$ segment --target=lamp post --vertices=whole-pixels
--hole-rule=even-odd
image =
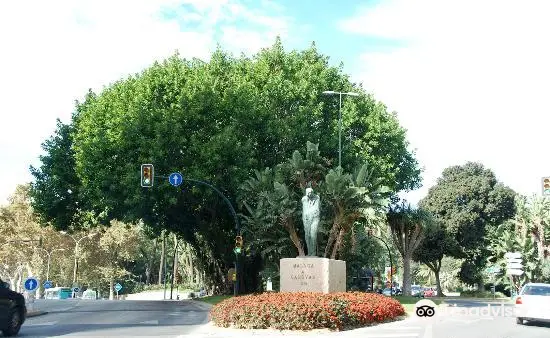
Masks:
[[[45,252],[48,258],[47,263],[47,269],[46,280],[49,281],[49,276],[51,260],[51,254],[54,252],[59,251],[63,251],[66,249],[61,248],[50,250],[52,251],[47,251],[46,249],[42,248],[37,248]]]
[[[339,167],[341,167],[341,162],[342,146],[341,142],[342,124],[342,116],[341,112],[342,108],[342,97],[343,95],[352,96],[359,96],[359,94],[358,93],[350,92],[345,92],[327,91],[323,91],[323,94],[328,95],[339,95]]]
[[[96,233],[89,234],[77,239],[65,231],[61,231],[60,233],[69,236],[75,243],[74,256],[74,260],[73,281],[73,286],[75,286],[77,281],[78,261],[79,245],[82,240],[93,237]]]
[[[391,251],[386,241],[385,241],[381,238],[374,235],[372,230],[369,230],[368,232],[369,236],[373,237],[381,241],[386,247],[387,248],[390,262],[390,284],[391,282],[390,289],[390,296],[393,296],[393,262],[392,258]]]

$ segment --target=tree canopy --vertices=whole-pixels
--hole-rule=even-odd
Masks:
[[[493,172],[479,163],[469,162],[463,165],[452,166],[444,170],[436,185],[430,189],[428,195],[419,203],[423,208],[431,213],[442,226],[456,245],[448,245],[448,248],[454,248],[448,254],[458,258],[466,258],[463,264],[460,276],[462,281],[468,284],[482,283],[482,271],[485,266],[488,254],[487,247],[487,234],[495,230],[498,225],[514,216],[516,208],[514,203],[515,193],[509,188],[498,182]]]
[[[40,168],[31,170],[36,180],[32,192],[35,209],[49,222],[62,229],[75,222],[72,215],[84,212],[89,213],[106,224],[115,219],[131,223],[141,219],[155,234],[164,228],[178,233],[207,257],[225,258],[225,262],[231,262],[231,239],[234,234],[233,220],[222,200],[212,191],[185,183],[181,188],[173,188],[164,177],[175,171],[181,172],[184,177],[208,181],[221,190],[230,200],[235,201],[238,187],[257,170],[273,167],[280,163],[309,140],[319,145],[319,151],[327,156],[329,168],[336,163],[338,146],[338,101],[321,93],[328,89],[359,92],[360,96],[345,101],[342,109],[343,123],[343,167],[348,173],[366,163],[392,192],[418,187],[420,180],[420,169],[413,153],[409,150],[405,130],[399,126],[397,118],[358,85],[351,83],[341,68],[329,66],[328,57],[320,54],[314,45],[303,51],[285,51],[279,39],[273,46],[251,57],[234,57],[219,49],[213,53],[209,62],[181,59],[177,54],[134,75],[109,85],[100,93],[89,92],[84,101],[78,103],[71,124],[59,126],[56,134],[44,144],[45,154]],[[139,186],[141,163],[153,163],[155,167],[156,185],[148,190]],[[219,264],[213,264],[212,271],[221,271]],[[61,210],[69,210],[67,220]]]

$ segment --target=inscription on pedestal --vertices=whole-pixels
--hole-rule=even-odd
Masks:
[[[301,286],[308,286],[310,282],[315,280],[316,278],[314,269],[315,267],[313,263],[294,263],[293,266],[293,271],[290,279],[297,281]]]
[[[296,258],[285,258],[280,260],[281,292],[322,292],[326,293],[335,292],[345,292],[346,269],[344,261],[330,259],[317,257],[300,257]]]

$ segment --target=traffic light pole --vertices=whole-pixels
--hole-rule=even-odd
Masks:
[[[198,180],[189,179],[185,179],[184,181],[191,182],[207,186],[213,190],[222,198],[229,208],[234,219],[237,235],[240,236],[240,224],[236,213],[234,208],[231,203],[224,194],[212,185],[206,182]],[[236,258],[235,263],[235,267],[236,279],[234,285],[234,296],[237,296],[240,292],[240,273],[241,275],[240,266],[240,254],[235,252]]]

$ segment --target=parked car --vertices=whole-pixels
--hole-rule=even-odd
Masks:
[[[0,329],[4,336],[14,336],[18,334],[21,327],[26,319],[27,311],[24,297],[20,293],[10,290],[10,285],[0,279]]]
[[[423,296],[426,297],[434,297],[436,295],[435,291],[431,288],[425,288],[423,292]]]
[[[515,300],[515,309],[516,323],[520,325],[524,323],[524,320],[533,321],[550,322],[550,284],[544,283],[528,283],[523,286]]]
[[[423,296],[423,291],[422,287],[421,287],[417,285],[412,285],[411,288],[411,295],[419,297],[419,296]]]

